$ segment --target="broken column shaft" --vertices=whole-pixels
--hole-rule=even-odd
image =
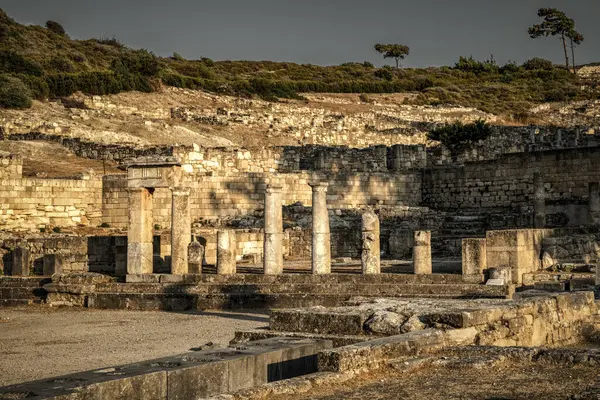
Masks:
[[[236,274],[236,248],[237,244],[234,230],[222,230],[217,232],[217,274],[222,275]]]
[[[415,274],[432,274],[431,242],[431,231],[415,231],[414,236],[413,259],[413,268]]]
[[[542,173],[535,173],[534,176],[534,227],[540,229],[545,227],[546,221],[545,198],[545,189],[543,177]]]
[[[278,186],[268,186],[265,193],[264,235],[264,274],[269,275],[276,275],[283,273],[283,227],[282,204],[282,187]]]
[[[312,190],[312,274],[329,274],[331,270],[330,230],[329,223],[329,216],[326,202],[327,198],[327,192],[328,184],[324,182],[320,182],[311,184]]]
[[[171,236],[171,273],[175,275],[182,275],[188,273],[188,248],[191,242],[191,221],[189,204],[190,188],[174,187],[172,191]]]
[[[378,216],[370,210],[362,215],[362,255],[361,253],[362,271],[363,274],[378,274],[381,272],[380,265],[380,224]]]
[[[127,274],[153,274],[153,229],[152,194],[150,190],[145,188],[131,188],[129,191],[129,212],[128,235],[127,260]]]

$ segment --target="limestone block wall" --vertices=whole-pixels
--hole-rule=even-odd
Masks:
[[[514,127],[510,126],[493,126],[491,135],[486,139],[474,144],[470,149],[461,154],[455,160],[447,149],[441,146],[428,148],[428,162],[430,166],[454,164],[499,159],[503,154],[524,153],[565,149],[595,147],[600,145],[600,127],[593,128],[589,127],[563,128],[540,126]],[[428,127],[423,129],[429,130],[438,124],[432,124]]]
[[[430,168],[423,172],[423,204],[437,210],[461,210],[470,209],[481,210],[504,209],[521,210],[532,207],[533,201],[533,176],[536,171],[542,173],[546,189],[546,204],[568,204],[587,203],[589,182],[596,182],[600,180],[600,164],[596,161],[600,155],[600,146],[581,149],[555,150],[542,152],[503,155],[498,160],[467,163],[462,166]]]
[[[304,172],[295,174],[279,174],[274,177],[268,177],[264,174],[230,174],[194,175],[190,183],[192,190],[190,198],[192,220],[211,221],[248,215],[260,216],[264,207],[264,192],[268,181],[277,180],[283,187],[283,201],[286,206],[298,202],[311,207],[312,191],[308,183],[315,179],[322,179],[329,182],[327,199],[329,207],[333,209],[352,209],[372,205],[401,206],[413,206],[420,203],[421,183],[420,174],[416,172],[403,174],[381,173],[358,173],[319,175]],[[128,218],[128,199],[125,174],[105,177],[102,192],[103,221],[113,227],[126,227]],[[154,209],[152,222],[162,228],[169,228],[171,215],[171,195],[169,189],[156,189],[153,198]]]
[[[79,224],[97,226],[102,218],[102,181],[96,180],[28,179],[0,179],[0,229],[12,229],[33,230],[51,225],[56,226],[75,226]]]
[[[31,264],[29,269],[32,274],[41,275],[43,270],[43,256],[46,254],[59,254],[65,256],[63,267],[65,272],[87,272],[88,248],[88,237],[58,235],[55,237],[31,237],[26,239],[18,238],[10,238],[0,239],[0,252],[2,255],[0,262],[0,271],[6,273],[11,270],[12,264],[12,251],[17,247],[23,247],[30,251],[30,260]]]
[[[22,157],[18,155],[10,155],[0,156],[0,179],[20,179],[22,176]]]

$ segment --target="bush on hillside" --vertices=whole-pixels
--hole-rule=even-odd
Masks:
[[[434,129],[427,134],[427,139],[432,140],[439,141],[450,151],[451,155],[455,158],[462,153],[472,147],[473,144],[489,137],[492,132],[490,125],[481,119],[473,123],[465,124],[459,121]]]
[[[44,72],[41,65],[34,61],[30,60],[15,52],[8,50],[0,50],[0,73],[20,73],[37,76],[42,76]]]
[[[553,70],[554,68],[553,64],[551,61],[541,58],[537,58],[537,57],[529,60],[524,63],[523,66],[526,70]]]
[[[146,50],[138,50],[136,51],[128,52],[121,55],[113,61],[111,69],[118,74],[122,75],[133,74],[138,74],[149,77],[157,76],[160,70],[160,65],[157,57],[152,53]]]
[[[455,65],[455,69],[467,72],[480,73],[495,73],[499,72],[499,67],[496,62],[492,57],[488,60],[484,61],[480,61],[476,60],[471,56],[468,58],[460,56],[459,60]]]
[[[47,21],[45,25],[47,29],[60,36],[64,36],[66,35],[66,31],[65,30],[61,24],[55,21],[50,20],[48,21]]]
[[[26,85],[19,79],[15,77],[7,75],[0,75],[0,107],[5,108],[23,109],[31,107],[32,103],[31,93]]]

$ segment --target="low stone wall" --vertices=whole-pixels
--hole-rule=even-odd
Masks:
[[[30,253],[30,264],[28,269],[32,275],[43,275],[43,256],[49,254],[55,254],[64,256],[63,268],[65,273],[70,272],[87,272],[88,268],[88,238],[79,236],[69,236],[57,235],[57,237],[17,238],[0,239],[0,251],[2,254],[2,258],[0,262],[0,271],[7,275],[12,269],[12,253],[16,247],[21,247],[27,249]]]
[[[92,399],[135,400],[198,399],[244,389],[252,388],[256,386],[312,373],[317,371],[317,352],[331,347],[331,342],[326,340],[312,340],[293,338],[279,338],[265,340],[227,348],[203,350],[185,354],[98,370],[84,372],[42,381],[26,383],[0,388],[0,399],[15,399],[32,397],[56,400],[75,397]]]
[[[543,296],[520,300],[504,304],[492,304],[474,310],[470,304],[466,310],[433,312],[432,316],[440,323],[455,328],[447,330],[427,329],[376,339],[322,352],[319,355],[319,371],[343,372],[366,368],[377,368],[384,365],[390,360],[404,356],[419,355],[435,352],[449,347],[475,345],[512,346],[564,346],[584,341],[583,329],[598,312],[592,292],[574,293]],[[344,322],[337,320],[338,327]]]

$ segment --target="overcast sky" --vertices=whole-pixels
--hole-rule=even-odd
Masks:
[[[209,57],[215,60],[268,60],[329,65],[352,61],[370,61],[382,66],[383,62],[373,48],[374,43],[398,43],[410,46],[412,52],[403,65],[410,67],[453,65],[461,54],[485,60],[492,53],[497,61],[503,63],[509,60],[520,62],[535,56],[547,58],[559,64],[564,60],[560,41],[554,38],[532,40],[527,36],[527,27],[539,21],[536,12],[539,7],[557,7],[576,20],[576,27],[587,39],[576,52],[577,63],[600,62],[600,0],[333,0],[0,0],[0,6],[13,18],[22,23],[42,24],[50,19],[60,22],[72,38],[115,37],[130,47],[148,49],[164,57],[176,52],[187,58]]]

